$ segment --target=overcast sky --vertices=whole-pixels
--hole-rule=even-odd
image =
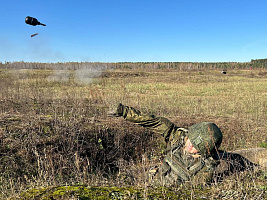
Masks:
[[[158,62],[220,62],[246,62],[252,59],[267,58],[267,0],[261,0],[86,0],[82,1],[76,0],[39,0],[33,1],[9,0],[0,2],[0,62],[10,61],[43,62],[66,62],[70,61],[83,62],[147,62],[151,61]],[[31,26],[25,23],[25,16],[32,16],[48,26]],[[40,33],[31,39],[30,34]]]

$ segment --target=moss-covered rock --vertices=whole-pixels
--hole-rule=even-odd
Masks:
[[[142,188],[126,187],[122,188],[116,187],[93,187],[83,186],[77,185],[79,186],[62,186],[46,188],[32,189],[22,193],[18,199],[28,200],[32,199],[41,200],[45,200],[52,199],[56,200],[61,199],[79,199],[83,200],[96,199],[102,200],[109,199],[114,199],[118,200],[123,199],[183,199],[187,199],[190,195],[190,191],[186,190],[177,190],[177,191],[167,188],[162,187],[156,188],[148,188],[146,189]]]

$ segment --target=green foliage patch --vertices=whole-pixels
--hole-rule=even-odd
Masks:
[[[260,142],[258,146],[263,148],[267,148],[267,142],[262,142],[261,144]]]
[[[32,189],[22,193],[19,198],[20,199],[28,200],[33,199],[38,199],[42,200],[51,199],[57,200],[58,199],[66,199],[77,198],[82,200],[99,199],[105,200],[108,199],[148,199],[146,200],[153,199],[187,199],[188,195],[188,191],[184,190],[176,191],[166,188],[151,188],[146,189],[130,187],[124,188],[126,187],[99,187],[77,186],[61,186],[57,187],[44,188],[36,189]]]

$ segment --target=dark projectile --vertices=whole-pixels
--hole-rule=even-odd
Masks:
[[[30,36],[33,37],[39,34],[37,33],[33,34]]]
[[[31,25],[36,26],[37,25],[41,25],[46,26],[46,25],[41,23],[35,18],[28,16],[25,18],[25,23]]]

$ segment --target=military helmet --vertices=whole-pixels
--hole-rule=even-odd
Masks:
[[[193,145],[198,151],[200,154],[206,157],[213,154],[217,148],[219,148],[220,145],[222,141],[223,136],[221,131],[217,126],[216,124],[209,122],[203,122],[192,125],[188,130],[188,136],[190,140]]]

